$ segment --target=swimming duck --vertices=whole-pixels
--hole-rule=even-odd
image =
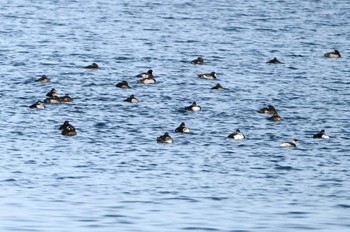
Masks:
[[[269,105],[266,107],[262,108],[258,110],[258,113],[267,114],[274,114],[276,111],[275,107],[273,105]]]
[[[228,138],[232,138],[237,140],[241,140],[245,138],[245,136],[241,133],[239,129],[237,129],[237,130],[229,135],[228,134]]]
[[[61,98],[57,96],[53,97],[49,97],[44,100],[44,103],[61,103]]]
[[[141,73],[137,75],[136,76],[136,77],[143,78],[153,78],[153,70],[149,69],[151,70],[149,70],[146,72]]]
[[[224,89],[219,83],[217,84],[213,87],[210,89],[217,90],[223,90]]]
[[[124,80],[116,84],[116,87],[121,88],[131,88],[128,83],[128,82]]]
[[[75,136],[77,134],[74,127],[71,125],[68,126],[64,129],[62,131],[62,135],[69,136]]]
[[[152,84],[156,83],[156,81],[153,77],[149,77],[147,78],[143,78],[139,80],[138,79],[138,83],[147,84]]]
[[[212,73],[199,74],[197,75],[199,78],[206,79],[216,79],[217,77],[216,73],[214,72],[210,72]]]
[[[192,111],[200,111],[201,109],[201,107],[195,102],[194,102],[190,105],[185,107],[185,110]]]
[[[283,119],[278,115],[277,111],[275,111],[272,116],[267,118],[267,120],[274,121],[280,121]]]
[[[161,136],[157,137],[157,142],[160,143],[172,143],[173,141],[172,137],[170,136],[168,132],[165,132],[165,134]]]
[[[72,102],[73,100],[74,99],[70,97],[69,94],[66,94],[62,97],[60,97],[60,101],[63,102]]]
[[[184,122],[182,122],[179,127],[178,126],[175,130],[176,133],[189,133],[190,131],[191,130],[187,127],[186,126]]]
[[[53,87],[46,95],[46,96],[51,97],[59,97],[58,93],[57,92]]]
[[[275,57],[273,59],[266,62],[266,63],[271,64],[284,64]]]
[[[92,65],[88,65],[83,68],[87,69],[99,69],[99,66],[95,63],[90,64]]]
[[[39,79],[36,80],[36,82],[46,83],[50,81],[49,80],[47,76],[46,75],[42,75]]]
[[[286,147],[296,147],[296,145],[298,142],[298,140],[296,139],[294,139],[290,142],[285,142],[281,143],[281,145],[279,146]]]
[[[40,100],[30,106],[29,107],[29,108],[33,108],[44,109],[45,107],[45,106]]]
[[[63,130],[64,129],[70,125],[69,121],[65,121],[59,128],[59,130]]]
[[[65,121],[58,129],[62,131],[62,135],[69,136],[75,136],[77,134],[74,126],[69,123],[69,121]]]
[[[338,50],[334,50],[334,52],[329,52],[324,54],[324,57],[333,58],[340,58],[341,56],[340,52]]]
[[[123,100],[126,102],[133,103],[137,103],[138,101],[138,99],[132,94],[133,95],[129,95],[131,96]]]
[[[203,64],[204,63],[204,59],[201,57],[199,57],[191,61],[192,64]]]
[[[321,131],[316,134],[313,135],[313,138],[330,138],[330,136],[324,132],[326,131],[322,129]]]

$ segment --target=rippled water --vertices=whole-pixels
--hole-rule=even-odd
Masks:
[[[0,231],[270,231],[350,231],[348,214],[350,206],[349,135],[349,47],[350,35],[347,29],[350,16],[350,1],[264,1],[260,0],[248,1],[194,1],[176,0],[169,3],[162,1],[44,1],[2,1],[0,12],[1,23],[0,58],[1,76],[0,147],[1,155],[0,178]],[[37,100],[42,100],[52,87],[62,94],[69,93],[74,99],[73,103],[47,105],[46,109],[38,110],[27,108]],[[280,122],[270,122],[256,110],[269,104],[275,105],[284,119]],[[135,75],[152,68],[158,82],[153,85],[138,84]],[[78,135],[74,137],[63,137],[57,128],[67,119],[77,128]],[[175,141],[172,145],[156,144],[156,138],[168,130]],[[237,142],[226,137],[238,128],[245,134],[247,139]],[[218,81],[197,79],[196,74],[217,71]],[[296,138],[300,141],[296,149],[282,149],[279,143]],[[332,137],[326,140],[314,140],[311,135],[324,128]],[[191,134],[175,134],[174,130],[183,121],[191,128]],[[201,112],[183,112],[183,108],[194,101],[202,106]],[[339,59],[324,59],[323,53],[339,49],[343,56]],[[114,84],[127,79],[133,89],[117,89]],[[191,65],[190,60],[202,55],[207,62],[203,65]],[[134,105],[122,101],[132,93],[141,101]],[[276,56],[285,64],[268,66],[265,62]],[[102,68],[96,71],[81,68],[94,61]],[[44,73],[52,80],[49,84],[35,82]],[[209,88],[219,82],[228,89],[215,92]]]

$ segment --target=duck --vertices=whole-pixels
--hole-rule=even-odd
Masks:
[[[266,62],[266,63],[271,64],[284,64],[275,57],[274,58]]]
[[[67,136],[75,136],[77,134],[74,126],[69,123],[69,121],[65,121],[59,128],[60,131],[61,129],[61,134]]]
[[[330,136],[324,132],[326,131],[322,129],[321,131],[316,134],[313,135],[313,138],[322,138],[327,139],[325,138],[330,138]]]
[[[138,99],[132,94],[133,95],[129,95],[131,96],[123,100],[126,102],[133,103],[137,103],[138,101]]]
[[[277,111],[275,111],[272,116],[267,118],[267,120],[272,121],[281,121],[282,120],[281,116],[278,115]]]
[[[139,80],[138,79],[138,83],[147,84],[152,84],[156,83],[156,79],[152,78],[154,77],[149,77],[147,78],[143,78]]]
[[[75,136],[77,134],[74,127],[71,125],[68,126],[64,129],[62,131],[62,135],[69,136]]]
[[[184,122],[182,122],[179,127],[178,126],[175,130],[176,133],[189,133],[190,131],[191,130],[187,127],[186,126]]]
[[[136,77],[143,78],[153,78],[153,70],[149,69],[151,70],[149,70],[146,72],[141,73],[137,75],[136,76]]]
[[[296,139],[294,139],[290,142],[285,142],[281,143],[281,145],[279,146],[286,147],[296,147],[296,146],[298,142],[298,140]]]
[[[53,97],[47,97],[44,101],[44,103],[61,103],[61,98],[57,96]]]
[[[200,78],[205,79],[210,79],[212,80],[217,78],[217,76],[215,72],[211,72],[211,73],[198,74],[197,76]]]
[[[116,87],[121,88],[131,88],[128,83],[128,82],[124,80],[116,84]]]
[[[222,87],[220,83],[217,84],[213,87],[210,89],[217,90],[221,90],[225,89]]]
[[[199,106],[195,101],[190,105],[185,107],[185,110],[190,111],[200,111],[201,110],[201,106]]]
[[[239,129],[236,130],[236,131],[228,135],[228,138],[232,138],[236,140],[240,140],[245,139],[245,136],[241,133]]]
[[[201,57],[199,57],[191,61],[192,64],[203,64],[204,63],[204,59]]]
[[[63,102],[72,102],[73,100],[73,98],[68,95],[70,94],[66,94],[62,97],[60,97],[60,101]]]
[[[157,142],[160,143],[173,143],[173,139],[172,138],[167,131],[166,133],[165,131],[164,135],[157,137]]]
[[[45,106],[40,100],[30,106],[29,107],[29,108],[33,108],[44,109],[45,107]]]
[[[262,108],[258,110],[258,113],[265,114],[274,114],[276,111],[275,107],[273,105],[269,105],[266,107]]]
[[[99,69],[99,66],[95,63],[93,63],[91,64],[83,67],[86,69]]]
[[[42,75],[39,79],[36,80],[36,82],[47,83],[49,82],[49,80],[47,76],[46,75]]]
[[[59,128],[59,130],[63,130],[64,129],[70,125],[69,121],[64,121],[64,122]]]
[[[340,52],[338,50],[334,50],[334,52],[328,52],[324,54],[324,57],[331,58],[340,58],[341,56]]]
[[[58,93],[57,92],[55,89],[56,88],[52,88],[46,95],[46,96],[51,97],[59,97]]]

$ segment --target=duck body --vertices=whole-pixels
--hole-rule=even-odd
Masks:
[[[60,97],[60,102],[72,102],[73,100],[73,98],[68,95],[70,94],[66,94],[62,97]]]
[[[75,136],[77,134],[74,126],[69,123],[69,121],[65,121],[59,128],[60,131],[61,129],[61,134],[67,136]]]
[[[185,110],[190,111],[200,111],[201,110],[201,106],[200,106],[195,102],[194,102],[190,105],[185,107]]]
[[[46,95],[48,97],[59,97],[59,96],[56,90],[54,89],[56,88],[52,88]]]
[[[62,135],[69,136],[73,136],[77,135],[77,134],[74,127],[71,125],[68,126],[64,129],[62,131]]]
[[[46,75],[42,75],[39,79],[36,80],[36,82],[47,83],[49,82],[49,80],[47,76]]]
[[[313,138],[315,138],[322,139],[320,138],[326,139],[330,138],[330,136],[324,132],[326,131],[324,130],[322,130],[316,134],[313,135]]]
[[[199,57],[191,61],[192,64],[199,64],[200,65],[204,63],[204,59],[201,57]]]
[[[131,95],[129,95],[131,96],[127,98],[123,101],[127,102],[132,103],[137,103],[138,101],[138,100],[133,94]]]
[[[131,88],[128,83],[128,82],[124,80],[116,84],[116,87],[121,88],[125,88],[123,89],[127,88]]]
[[[298,142],[298,140],[296,139],[294,139],[290,142],[285,142],[281,143],[281,145],[279,146],[286,147],[296,147],[296,146]]]
[[[277,111],[275,111],[272,116],[267,118],[267,120],[272,121],[281,121],[282,120],[281,116],[278,115]]]
[[[37,101],[37,102],[33,104],[30,106],[29,107],[29,108],[33,108],[44,109],[45,107],[45,106],[41,101]]]
[[[138,83],[147,84],[152,84],[156,83],[156,81],[153,77],[149,77],[147,78],[143,78],[139,80],[138,79]]]
[[[83,67],[86,69],[99,69],[99,66],[95,63],[93,63],[91,64]]]
[[[324,54],[324,57],[331,58],[340,58],[341,56],[340,52],[338,50],[334,50],[334,52],[328,52]]]
[[[228,134],[228,138],[232,138],[236,140],[240,140],[245,139],[245,136],[241,133],[239,129],[237,129],[233,134],[232,132],[229,136]]]
[[[179,127],[178,126],[175,130],[176,133],[189,133],[190,131],[191,130],[187,127],[186,126],[184,122],[182,122]]]
[[[224,90],[224,89],[219,83],[217,84],[213,87],[210,89],[217,90]]]
[[[269,106],[262,108],[258,110],[258,113],[265,114],[274,114],[276,111],[275,107],[271,105],[267,105]]]
[[[198,74],[197,77],[204,79],[208,79],[212,80],[217,79],[217,76],[215,72],[211,72],[211,73]]]
[[[284,64],[275,57],[274,58],[266,62],[266,63],[271,64]]]
[[[61,98],[57,96],[53,97],[47,97],[44,101],[44,103],[61,103]]]
[[[165,131],[165,134],[161,136],[157,137],[157,142],[160,143],[173,143],[173,139],[172,138],[167,131],[166,133]]]

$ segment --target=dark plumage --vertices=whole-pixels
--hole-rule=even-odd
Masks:
[[[44,109],[45,107],[45,106],[41,101],[37,101],[37,102],[33,104],[30,106],[29,107],[29,108],[33,108]]]
[[[63,102],[72,102],[73,100],[73,98],[68,95],[70,94],[66,94],[62,97],[60,97],[60,101]]]
[[[220,85],[222,84],[217,83],[219,84],[217,84],[213,87],[210,89],[217,90],[223,90],[224,88]]]
[[[212,79],[210,80],[215,79],[217,78],[217,76],[215,72],[211,72],[211,73],[198,74],[197,76],[200,78],[205,79]]]
[[[271,64],[284,64],[275,57],[273,59],[266,62],[266,63]]]
[[[190,105],[185,107],[185,110],[192,111],[200,111],[201,109],[201,107],[195,102],[194,102]]]
[[[157,137],[157,142],[160,143],[172,143],[173,141],[172,137],[170,136],[168,132],[165,132],[165,134],[161,136]]]
[[[271,105],[267,105],[269,106],[262,108],[258,110],[258,113],[267,114],[274,114],[276,111],[275,107]]]
[[[313,138],[329,138],[330,136],[324,132],[326,131],[322,129],[321,131],[316,134],[313,135]]]
[[[281,121],[282,120],[281,116],[278,115],[277,110],[273,115],[273,116],[267,118],[267,120],[274,121]]]
[[[57,92],[53,87],[46,95],[46,96],[51,97],[59,97],[58,93]]]
[[[341,56],[340,52],[338,50],[334,50],[334,52],[329,52],[324,54],[324,57],[331,58],[340,58]]]
[[[128,82],[124,80],[116,84],[116,87],[121,88],[131,88],[128,83]]]
[[[99,69],[99,66],[95,63],[93,63],[91,64],[83,67],[86,69]]]
[[[133,103],[137,103],[138,101],[138,100],[133,94],[129,96],[129,97],[123,100],[126,102]]]
[[[175,130],[176,133],[188,133],[190,131],[188,127],[187,128],[184,122],[182,122],[179,127],[178,126]]]
[[[36,80],[36,82],[46,83],[50,81],[49,80],[47,76],[46,75],[42,75],[39,79]]]
[[[69,136],[75,136],[77,134],[74,126],[69,123],[69,121],[65,121],[59,128],[59,130],[61,130],[62,135]]]
[[[203,64],[204,63],[204,59],[201,57],[199,57],[191,61],[192,64]]]

